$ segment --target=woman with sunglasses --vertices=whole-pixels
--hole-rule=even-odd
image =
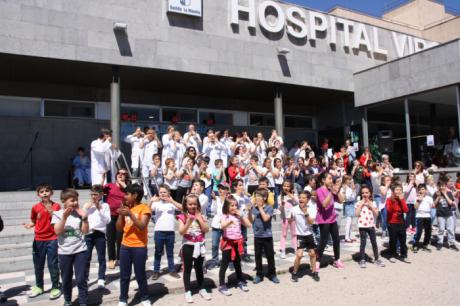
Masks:
[[[118,262],[119,258],[122,235],[122,233],[116,230],[116,223],[119,215],[117,210],[121,207],[125,194],[125,189],[128,183],[128,171],[121,167],[116,174],[116,182],[107,184],[104,187],[105,202],[109,204],[110,210],[111,220],[107,227],[106,236],[107,240],[108,260],[108,269],[114,269]]]

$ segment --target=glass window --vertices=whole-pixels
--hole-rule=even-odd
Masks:
[[[95,118],[95,103],[87,103],[73,102],[63,101],[45,100],[44,105],[44,116],[63,117],[89,118]]]
[[[197,114],[196,110],[186,109],[167,108],[163,108],[162,111],[162,121],[164,122],[181,123],[196,123],[197,121]]]
[[[313,118],[309,117],[288,116],[287,116],[285,116],[285,127],[296,128],[303,128],[312,129],[313,127]]]
[[[159,122],[160,120],[160,112],[158,108],[145,108],[133,106],[122,106],[121,109],[121,120],[124,121],[128,121],[133,122],[142,121]]]
[[[233,113],[214,112],[200,111],[199,114],[199,122],[200,124],[211,125],[216,125],[214,124],[223,125],[233,125]]]
[[[274,126],[275,122],[274,117],[274,115],[268,114],[256,114],[252,113],[251,115],[250,113],[250,125],[253,126]]]
[[[41,101],[39,100],[24,99],[13,97],[0,97],[0,116],[23,117],[40,117]]]

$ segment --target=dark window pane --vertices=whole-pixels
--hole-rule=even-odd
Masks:
[[[211,125],[217,124],[220,125],[233,125],[233,115],[232,113],[210,112],[199,112],[199,116],[200,124]],[[209,123],[213,122],[213,124]]]
[[[296,128],[307,128],[309,129],[313,128],[313,119],[309,117],[303,117],[289,116],[285,116],[285,127]]]
[[[95,105],[92,103],[82,103],[62,101],[45,101],[44,108],[44,115],[47,116],[70,117],[89,118],[95,118]]]
[[[195,110],[183,109],[163,108],[162,111],[163,118],[162,119],[163,122],[167,122],[180,123],[187,122],[196,123],[197,119],[197,113]]]
[[[269,114],[250,114],[250,125],[253,126],[274,126],[275,122],[274,121],[274,116]]]

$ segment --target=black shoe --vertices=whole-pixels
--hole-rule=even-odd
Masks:
[[[291,276],[291,281],[294,282],[298,282],[298,278],[297,274],[292,273]]]
[[[0,292],[0,303],[4,303],[7,302],[7,296],[2,292]]]
[[[320,279],[318,272],[313,272],[312,277],[317,283],[318,281],[319,283]]]
[[[441,250],[443,246],[441,245],[443,244],[438,243],[436,246],[436,248],[439,252]]]
[[[422,247],[421,247],[423,251],[430,252],[431,252],[431,249],[426,245],[422,245]]]
[[[249,255],[243,255],[242,260],[247,263],[252,263],[254,262],[250,257]]]
[[[151,278],[153,281],[154,279],[154,281],[159,279],[160,275],[160,273],[158,272],[153,272],[153,274]]]
[[[450,249],[454,250],[458,252],[459,251],[458,247],[454,244],[450,246]]]

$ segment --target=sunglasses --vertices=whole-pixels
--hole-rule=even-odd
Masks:
[[[125,172],[118,172],[117,175],[122,175],[126,176],[128,174]]]

